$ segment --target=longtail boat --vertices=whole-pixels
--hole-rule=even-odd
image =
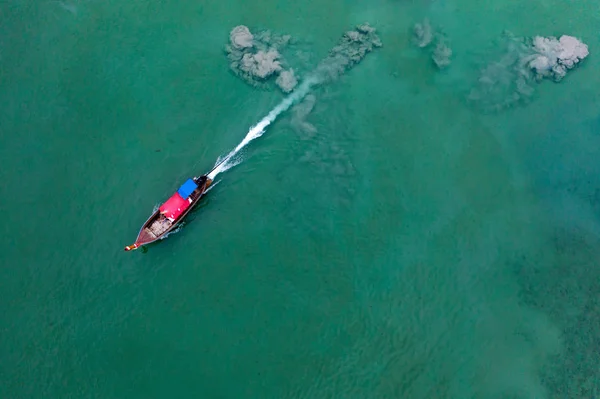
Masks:
[[[165,202],[149,217],[140,230],[135,243],[125,247],[125,251],[130,251],[163,238],[170,232],[174,230],[205,194],[212,181],[209,177],[204,175],[189,179]]]

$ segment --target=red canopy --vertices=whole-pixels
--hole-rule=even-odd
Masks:
[[[182,197],[176,192],[159,208],[160,212],[170,219],[175,220],[190,206],[190,202]]]

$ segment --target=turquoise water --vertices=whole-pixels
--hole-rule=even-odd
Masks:
[[[523,2],[392,1],[218,2],[178,1],[9,1],[0,5],[0,141],[3,221],[0,278],[0,397],[5,398],[553,398],[599,398],[600,271],[599,129],[598,4],[591,1],[569,3],[550,0]],[[305,120],[317,129],[298,128],[298,107],[284,114],[242,152],[242,163],[217,177],[218,183],[178,233],[142,252],[123,253],[154,206],[165,200],[189,176],[203,173],[243,139],[248,130],[284,98],[280,91],[255,89],[231,73],[223,50],[232,27],[240,24],[293,36],[311,64],[323,58],[344,32],[365,21],[375,27],[384,45],[339,79],[313,89],[314,107]],[[561,82],[541,81],[529,101],[491,114],[467,100],[481,69],[503,55],[503,29],[521,37],[573,34],[589,45],[590,56]],[[413,25],[425,18],[444,31],[453,51],[451,66],[438,71],[427,52],[411,43]]]

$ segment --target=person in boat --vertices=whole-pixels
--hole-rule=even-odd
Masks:
[[[198,187],[202,188],[205,183],[207,180],[207,176],[203,175],[200,177],[199,177],[196,183],[197,183]]]

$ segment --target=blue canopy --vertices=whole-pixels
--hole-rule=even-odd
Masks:
[[[198,187],[196,183],[191,179],[188,179],[177,191],[180,196],[185,199],[189,197],[192,192]]]

